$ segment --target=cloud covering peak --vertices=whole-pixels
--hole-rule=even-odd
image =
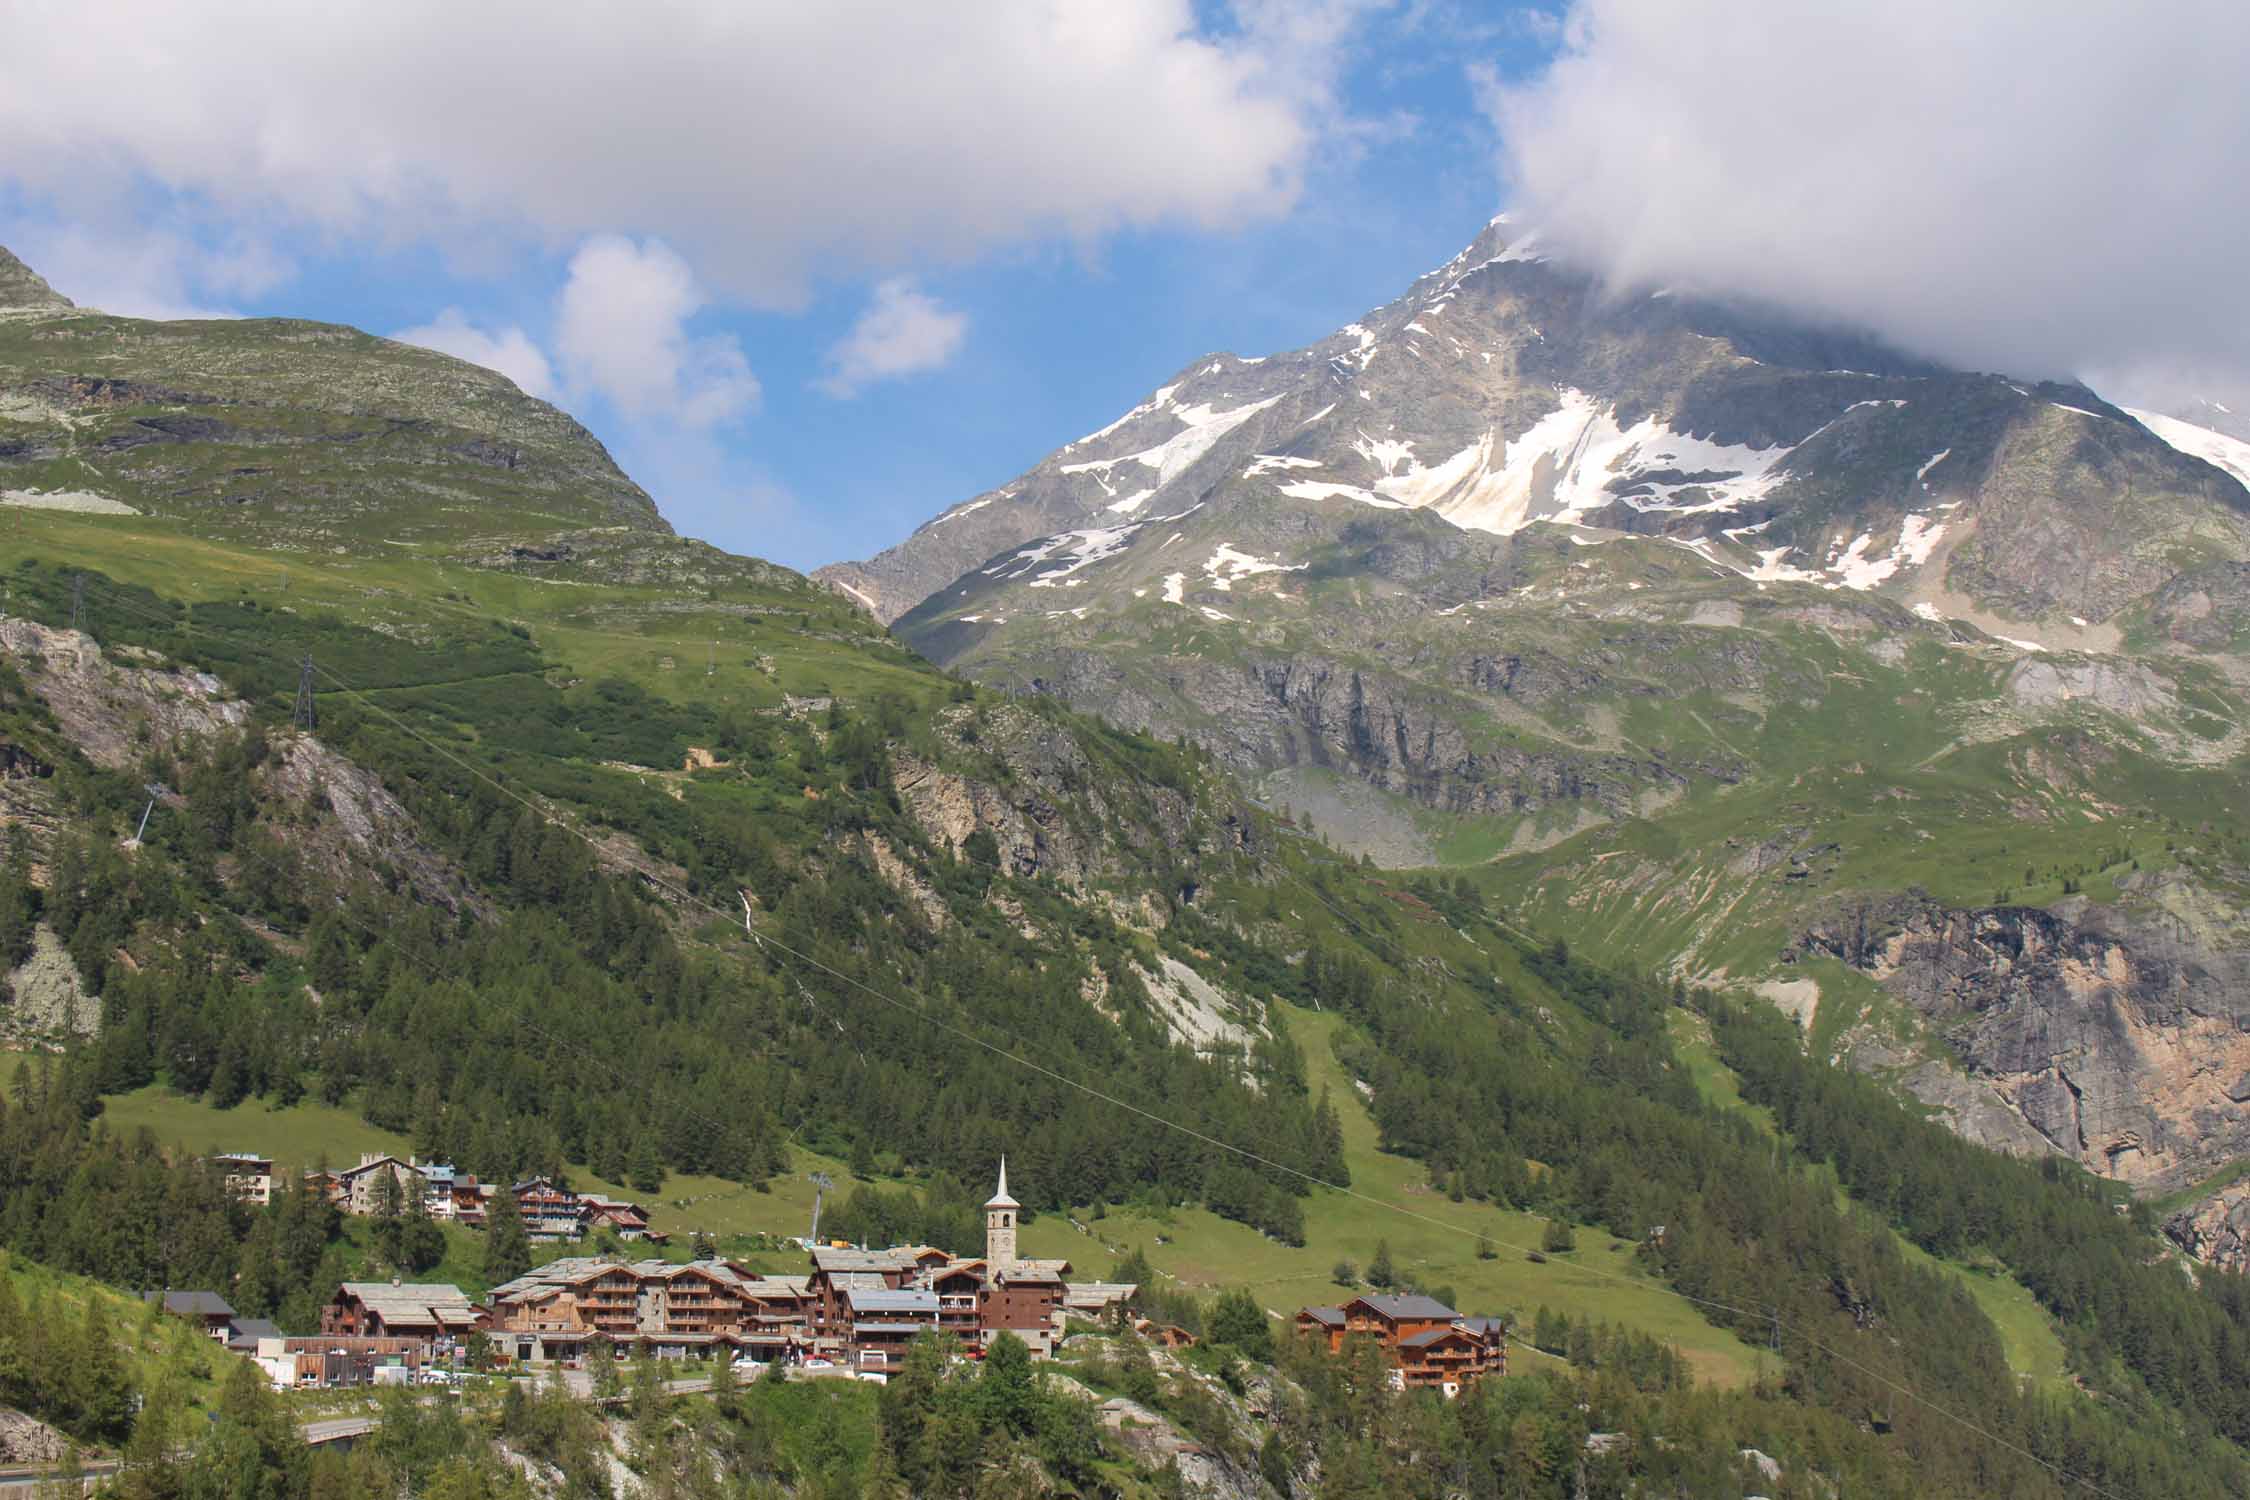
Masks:
[[[2164,6],[2056,5],[2047,0],[1835,0],[1816,6],[1747,7],[1724,0],[1575,0],[1554,63],[1520,86],[1485,85],[1516,213],[1622,289],[1668,283],[1769,300],[1799,312],[1867,327],[1908,348],[1972,367],[2110,379],[2143,390],[2167,381],[2250,389],[2250,198],[2239,189],[2240,162],[2250,159],[2250,7],[2233,0],[2173,0]]]

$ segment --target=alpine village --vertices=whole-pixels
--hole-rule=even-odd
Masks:
[[[2250,1496],[2250,406],[2240,190],[2250,32],[2233,6],[1410,4],[1394,0],[814,5],[171,7],[0,7],[0,643],[0,1495],[158,1500],[2089,1500]]]

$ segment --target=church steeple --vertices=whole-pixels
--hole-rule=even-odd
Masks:
[[[1004,1156],[1000,1164],[997,1189],[993,1197],[985,1204],[986,1230],[986,1257],[988,1272],[1016,1263],[1016,1234],[1017,1216],[1020,1206],[1008,1193]]]

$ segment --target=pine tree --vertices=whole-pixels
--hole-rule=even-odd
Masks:
[[[433,1268],[443,1260],[446,1248],[443,1230],[429,1215],[425,1193],[418,1182],[415,1190],[410,1194],[407,1209],[401,1220],[398,1232],[398,1259],[406,1270],[418,1274]]]
[[[1208,1338],[1215,1343],[1230,1345],[1247,1358],[1270,1363],[1274,1354],[1268,1318],[1252,1293],[1241,1287],[1221,1293],[1214,1306],[1207,1324]]]
[[[401,1258],[401,1219],[403,1193],[395,1168],[385,1167],[379,1172],[374,1189],[374,1222],[371,1232],[372,1244],[382,1259],[397,1264]]]
[[[1388,1291],[1398,1283],[1387,1240],[1379,1240],[1375,1253],[1368,1266],[1366,1276],[1368,1283],[1379,1290]]]
[[[652,1135],[644,1134],[635,1146],[630,1162],[628,1173],[631,1187],[637,1192],[652,1194],[661,1190],[664,1181],[665,1171]]]
[[[513,1190],[503,1187],[496,1193],[488,1213],[487,1242],[483,1271],[487,1282],[496,1286],[525,1274],[531,1267],[530,1243]]]

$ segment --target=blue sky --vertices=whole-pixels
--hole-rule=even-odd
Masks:
[[[333,97],[336,112],[377,110],[371,141],[332,125],[319,92],[238,119],[177,74],[154,73],[150,88],[185,95],[178,107],[123,124],[103,155],[42,161],[36,141],[0,160],[0,236],[70,296],[120,312],[295,314],[413,336],[505,369],[592,427],[684,533],[802,567],[873,553],[956,500],[1003,482],[1076,435],[1106,423],[1203,351],[1262,353],[1318,339],[1453,254],[1502,206],[1496,143],[1479,80],[1537,69],[1555,30],[1540,14],[1493,6],[1346,0],[1201,5],[1149,0],[1156,34],[1042,42],[1079,52],[1115,46],[1139,72],[1232,66],[1221,78],[1147,88],[1145,109],[1186,120],[1176,138],[1154,147],[1132,97],[1066,129],[1050,154],[1016,121],[964,117],[958,96],[909,101],[857,151],[797,138],[786,113],[765,113],[683,174],[707,186],[640,193],[633,180],[677,166],[660,132],[602,168],[619,180],[575,218],[565,189],[548,202],[463,212],[473,177],[426,201],[397,186],[398,163],[354,161],[361,150],[418,166],[404,101]],[[786,159],[812,151],[811,172],[846,178],[887,150],[919,155],[918,133],[960,136],[959,147],[912,163],[918,200],[895,236],[859,201],[830,201]],[[949,203],[973,219],[988,174],[1040,175],[1059,156],[1047,194],[992,205],[992,232],[948,229]],[[770,250],[770,208],[791,199],[838,224],[787,254]],[[159,134],[183,117],[212,132],[221,167],[166,152]],[[510,149],[495,171],[571,173],[572,152]],[[707,213],[696,200],[753,179],[766,207]],[[318,150],[337,152],[348,200],[333,204],[317,169]],[[664,103],[662,79],[612,107],[639,113]],[[847,26],[847,53],[886,7],[870,0]],[[1012,88],[1011,66],[1050,66],[1038,58],[995,65],[990,90]],[[1103,186],[1104,160],[1153,155]],[[845,356],[861,320],[886,307],[891,315]],[[586,87],[597,132],[602,90],[591,76],[555,84]],[[974,45],[967,67],[1011,45],[1004,35]],[[439,145],[426,170],[458,172]],[[688,65],[658,50],[652,68]]]

